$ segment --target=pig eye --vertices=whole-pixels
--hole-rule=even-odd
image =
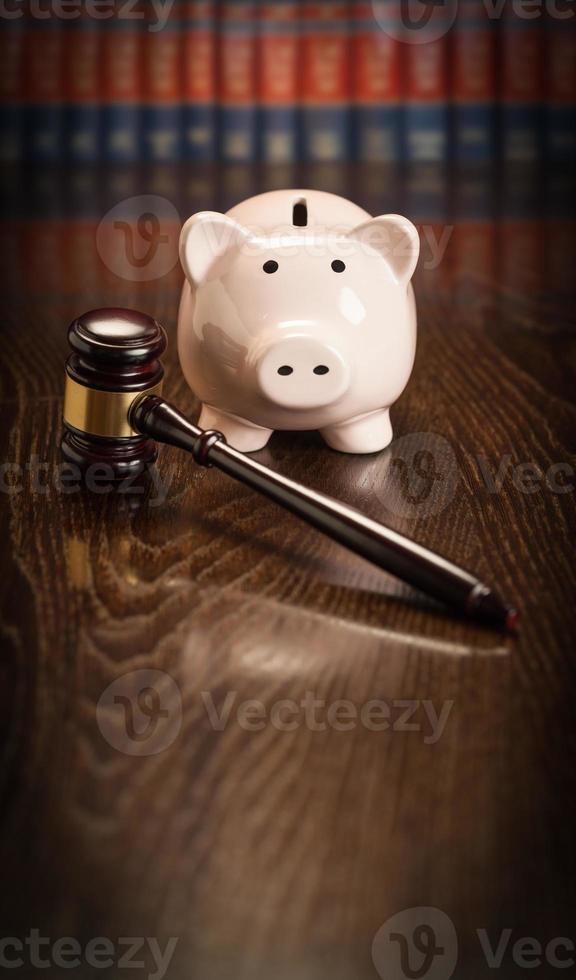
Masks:
[[[332,261],[331,266],[332,270],[338,273],[340,273],[344,271],[346,267],[344,262],[337,259]]]
[[[263,269],[266,273],[271,274],[277,271],[278,267],[278,262],[274,260],[268,260],[263,264]]]

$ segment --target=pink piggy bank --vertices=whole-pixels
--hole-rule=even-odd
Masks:
[[[397,215],[372,216],[351,202],[330,193],[308,190],[283,190],[257,195],[225,213],[201,212],[191,217],[182,228],[179,253],[186,277],[179,310],[178,352],[186,380],[202,402],[200,427],[220,429],[232,446],[249,453],[265,446],[273,430],[319,430],[329,447],[343,452],[370,453],[384,449],[392,439],[389,408],[406,386],[413,366],[416,340],[416,311],[411,279],[419,256],[419,234],[407,219]]]

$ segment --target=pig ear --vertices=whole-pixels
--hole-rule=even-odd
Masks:
[[[348,237],[363,243],[376,253],[380,254],[385,260],[395,280],[400,284],[407,284],[412,277],[418,261],[420,246],[419,235],[413,224],[407,219],[399,215],[391,214],[373,218],[358,226],[350,232]]]
[[[179,249],[181,263],[187,278],[192,284],[197,285],[209,278],[224,257],[235,253],[250,236],[247,230],[232,219],[218,212],[203,211],[191,216],[183,226],[180,236]]]

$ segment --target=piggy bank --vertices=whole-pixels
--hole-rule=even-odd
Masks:
[[[274,430],[319,430],[326,443],[335,450],[351,453],[373,453],[386,447],[392,438],[389,408],[405,388],[413,366],[416,338],[416,311],[411,279],[418,259],[419,239],[415,227],[405,218],[394,214],[373,217],[352,202],[332,194],[309,190],[281,190],[254,196],[224,214],[206,211],[193,215],[182,227],[179,256],[186,276],[179,309],[178,351],[185,378],[201,401],[200,427],[221,430],[231,445],[247,453],[264,447]]]

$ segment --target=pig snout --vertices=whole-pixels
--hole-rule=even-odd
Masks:
[[[347,391],[350,380],[350,371],[345,359],[336,347],[308,336],[294,336],[272,342],[257,354],[255,361],[257,382],[262,394],[273,403],[289,409],[307,409],[327,406],[339,399]]]

